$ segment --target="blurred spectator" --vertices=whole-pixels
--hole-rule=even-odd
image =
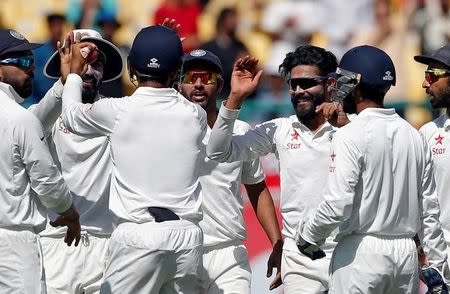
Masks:
[[[46,77],[43,72],[43,69],[48,59],[57,49],[57,42],[64,39],[63,38],[66,28],[66,19],[64,15],[55,13],[47,15],[46,19],[49,36],[49,39],[45,42],[43,46],[33,50],[35,61],[35,76],[33,82],[33,89],[32,96],[25,100],[23,106],[27,107],[38,102],[52,86],[57,80]]]
[[[409,7],[405,7],[401,13],[393,14],[389,0],[373,0],[373,11],[375,23],[364,27],[360,27],[355,32],[352,39],[349,43],[349,47],[353,47],[366,44],[375,46],[385,51],[390,56],[394,63],[396,71],[398,77],[396,85],[388,92],[385,99],[385,103],[396,103],[408,100],[408,82],[408,65],[413,63],[410,55],[404,53],[413,51],[418,44],[415,38],[408,32],[408,20],[410,12]]]
[[[116,44],[114,39],[118,29],[121,27],[121,23],[112,15],[103,14],[99,18],[97,25],[99,28],[103,38],[108,41],[116,45],[120,50],[122,56],[127,57],[130,49],[129,45],[120,44]],[[114,80],[107,83],[101,83],[99,87],[99,93],[107,97],[122,97],[126,95],[124,80],[123,78],[119,78]]]
[[[275,42],[281,41],[290,43],[294,48],[302,44],[310,43],[312,38],[312,34],[319,29],[320,24],[319,9],[318,2],[314,0],[298,1],[288,0],[286,1],[275,1],[265,7],[261,20],[261,29],[270,34],[272,38]]]
[[[201,4],[196,0],[164,0],[162,4],[156,9],[153,20],[153,24],[162,24],[165,18],[175,19],[177,23],[181,25],[181,28],[179,32],[180,37],[184,37],[186,38],[183,42],[183,50],[187,53],[196,48],[200,45],[197,34],[197,24],[199,15],[201,14],[202,8]]]
[[[428,54],[433,52],[450,41],[450,0],[427,0],[425,8],[425,21],[424,26],[422,32],[422,46],[424,54]]]
[[[322,5],[320,17],[322,22],[321,27],[321,31],[325,36],[328,42],[327,49],[334,53],[339,58],[348,50],[348,43],[352,37],[354,31],[360,27],[367,26],[373,24],[373,0],[360,0],[356,1],[340,0],[321,0],[319,1]]]
[[[216,34],[214,39],[202,45],[201,48],[212,52],[220,58],[224,67],[224,86],[219,96],[218,100],[222,100],[228,97],[230,90],[230,79],[234,63],[240,57],[242,57],[248,54],[248,50],[245,46],[237,37],[238,16],[236,10],[233,8],[224,8],[219,14],[216,24]]]
[[[117,16],[117,0],[70,0],[68,5],[66,14],[68,22],[74,24],[75,28],[93,28],[98,29],[94,26],[98,22],[100,15],[110,15]]]
[[[289,88],[287,82],[279,73],[279,67],[288,53],[294,51],[296,47],[284,42],[274,43],[269,53],[267,61],[264,67],[264,76],[259,90],[255,98],[255,99],[245,101],[240,112],[240,119],[245,121],[252,125],[273,119],[279,117],[288,117],[294,113],[289,92]]]

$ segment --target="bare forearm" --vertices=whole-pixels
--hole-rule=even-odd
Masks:
[[[252,185],[245,185],[249,198],[259,222],[263,228],[266,234],[270,240],[272,245],[274,245],[282,239],[273,201],[272,197],[266,185],[265,181],[260,182],[260,183]]]

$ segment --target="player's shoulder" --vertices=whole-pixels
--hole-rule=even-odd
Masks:
[[[442,115],[435,119],[425,124],[420,128],[420,132],[423,134],[427,134],[433,132],[434,132],[439,129],[445,128],[445,126],[450,124],[450,120],[446,114],[442,114]]]

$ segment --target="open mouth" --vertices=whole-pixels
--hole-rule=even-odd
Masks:
[[[195,101],[202,101],[206,99],[206,94],[202,92],[194,92],[191,97]]]

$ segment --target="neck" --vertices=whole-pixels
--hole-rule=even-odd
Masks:
[[[359,103],[357,103],[356,108],[357,114],[358,114],[364,110],[368,108],[384,108],[384,106],[383,104],[379,104],[375,102],[370,100],[362,99],[363,100]]]
[[[168,86],[168,85],[160,83],[161,82],[153,81],[146,81],[138,84],[138,87],[144,87],[161,88],[167,88]]]
[[[207,122],[209,127],[212,129],[217,119],[218,113],[216,108],[215,103],[211,103],[211,106],[206,109],[207,115]]]
[[[300,121],[313,133],[317,132],[317,130],[319,130],[326,121],[324,116],[321,114],[316,114],[311,120],[307,121]]]

